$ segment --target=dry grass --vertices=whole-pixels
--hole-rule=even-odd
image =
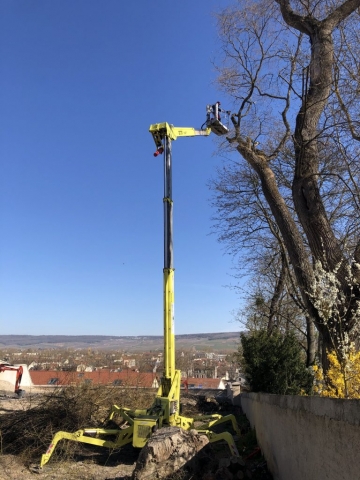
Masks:
[[[54,434],[58,431],[67,431],[72,432],[87,427],[102,427],[113,404],[135,408],[146,408],[150,406],[154,397],[154,392],[143,389],[123,389],[112,387],[82,385],[75,387],[68,387],[43,396],[41,401],[34,407],[2,414],[0,418],[0,429],[1,453],[21,456],[24,463],[28,464],[47,450]],[[61,442],[55,451],[54,456],[62,459],[72,457],[77,451],[86,447],[73,442]]]

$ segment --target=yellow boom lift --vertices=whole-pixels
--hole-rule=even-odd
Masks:
[[[151,436],[158,428],[176,426],[187,430],[195,428],[200,432],[208,436],[210,442],[222,440],[227,441],[232,455],[239,456],[233,437],[229,432],[215,433],[212,428],[224,422],[230,422],[236,434],[240,434],[239,428],[233,415],[222,416],[218,414],[209,415],[190,418],[180,415],[180,397],[181,371],[175,369],[174,301],[173,233],[172,228],[173,224],[172,177],[172,158],[171,141],[181,137],[208,136],[212,131],[218,135],[225,133],[229,130],[219,120],[208,115],[205,124],[206,128],[198,130],[190,127],[182,128],[165,123],[152,124],[149,130],[153,137],[157,149],[154,156],[164,153],[164,263],[163,274],[164,286],[163,290],[164,298],[164,370],[160,385],[153,404],[149,409],[139,409],[133,410],[115,405],[111,409],[108,420],[113,420],[116,415],[124,420],[124,425],[117,428],[86,428],[72,433],[61,431],[56,433],[46,453],[42,455],[40,469],[48,462],[58,442],[63,439],[95,445],[112,449],[121,447],[131,442],[134,447],[142,448]]]

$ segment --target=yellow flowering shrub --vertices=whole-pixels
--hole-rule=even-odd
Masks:
[[[358,399],[360,398],[360,352],[351,347],[343,362],[340,362],[334,350],[328,354],[328,358],[330,367],[327,373],[327,378],[325,379],[322,369],[316,366],[313,367],[314,377],[315,381],[314,388],[314,392],[322,396],[327,397]]]

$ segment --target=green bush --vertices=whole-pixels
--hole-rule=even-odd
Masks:
[[[296,395],[302,393],[309,394],[311,391],[313,380],[312,374],[307,370],[302,355],[301,346],[293,333],[289,333],[283,334],[278,332],[274,332],[270,335],[265,331],[259,331],[249,334],[241,334],[241,341],[245,371],[245,374],[251,386],[252,391],[279,394]]]

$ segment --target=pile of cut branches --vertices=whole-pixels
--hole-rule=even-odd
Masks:
[[[55,433],[59,431],[74,432],[83,428],[102,427],[113,404],[135,408],[146,408],[150,406],[154,397],[154,393],[144,389],[122,389],[100,386],[96,387],[85,385],[68,387],[43,396],[42,400],[35,406],[27,409],[14,411],[0,415],[0,429],[1,453],[19,455],[25,460],[34,461],[35,457],[39,456],[46,451]],[[55,452],[56,457],[67,458],[72,457],[78,450],[85,447],[73,442],[60,442]],[[118,418],[119,424],[122,418]]]

